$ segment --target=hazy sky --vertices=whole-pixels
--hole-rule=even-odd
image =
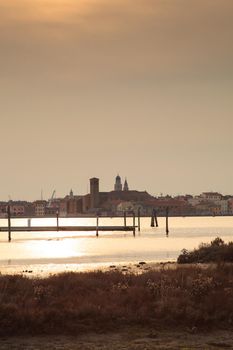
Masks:
[[[0,74],[1,168],[0,199],[34,199],[40,197],[41,188],[47,198],[55,188],[58,196],[63,196],[72,188],[76,194],[86,193],[89,177],[96,176],[101,178],[101,190],[111,190],[117,173],[127,177],[131,189],[148,190],[151,194],[165,193],[198,193],[205,190],[214,190],[233,194],[233,10],[233,0],[0,0]]]

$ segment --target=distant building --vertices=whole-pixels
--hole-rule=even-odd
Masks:
[[[117,205],[117,211],[123,213],[123,212],[132,211],[134,208],[134,206],[132,202],[123,201],[121,202]]]
[[[90,181],[90,203],[91,209],[98,208],[99,206],[99,179],[97,178],[91,178]]]
[[[0,202],[0,217],[5,217],[7,213],[7,203],[5,202]]]
[[[189,204],[195,207],[197,205],[203,200],[200,196],[196,196],[192,198],[190,198],[187,200]]]
[[[228,200],[228,213],[231,215],[233,215],[233,198],[232,198]]]
[[[16,216],[24,216],[25,214],[25,204],[21,202],[13,202],[8,204],[10,204],[10,209],[11,215]]]
[[[207,201],[213,201],[211,202],[219,201],[221,200],[223,196],[221,196],[223,195],[217,192],[204,192],[199,196],[203,199]]]
[[[161,197],[158,199],[154,199],[144,202],[144,206],[147,207],[147,211],[148,215],[151,213],[151,209],[154,207],[159,215],[163,215],[166,213],[166,209],[169,208],[169,214],[174,216],[175,215],[179,215],[177,216],[184,215],[189,215],[193,212],[192,207],[186,200],[180,199],[175,199],[171,198],[161,199]]]
[[[222,200],[214,202],[220,207],[220,211],[221,215],[227,215],[229,212],[229,207],[228,209],[229,203],[228,205],[228,200]]]
[[[73,191],[71,190],[69,194],[63,199],[59,201],[59,212],[60,216],[73,216],[77,215],[82,214],[83,210],[82,205],[83,204],[82,201],[83,197],[81,196],[74,195]]]
[[[118,174],[115,181],[114,190],[115,191],[122,191],[122,187],[121,178]]]
[[[129,188],[128,183],[126,178],[125,180],[123,190],[125,191],[129,191]]]
[[[43,200],[38,200],[34,202],[33,203],[33,204],[35,216],[41,217],[46,215],[46,211],[47,201]]]
[[[7,207],[9,204],[10,208],[10,212],[13,217],[18,217],[29,216],[33,215],[34,211],[33,208],[32,203],[25,201],[14,201],[12,200],[8,202],[3,203],[5,204],[0,205],[0,216],[4,217],[4,213],[6,215],[7,211]]]
[[[122,188],[121,179],[119,175],[116,178],[116,182],[114,188],[117,188],[118,190],[107,192],[99,192],[99,179],[95,178],[90,179],[90,193],[82,197],[82,203],[83,213],[94,213],[98,212],[107,213],[110,215],[115,213],[117,210],[117,206],[122,202],[133,202],[134,204],[139,202],[142,203],[147,200],[150,200],[154,198],[145,191],[141,191],[129,190],[127,180],[125,184],[125,189],[123,192]]]
[[[204,201],[204,200],[195,206],[197,216],[198,215],[212,215],[214,216],[221,215],[221,206],[210,201]]]

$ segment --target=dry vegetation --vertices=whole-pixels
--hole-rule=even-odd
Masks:
[[[182,264],[191,263],[198,263],[223,262],[227,262],[232,263],[233,261],[233,242],[225,243],[224,242],[221,238],[217,237],[217,238],[213,240],[210,244],[200,244],[199,248],[192,251],[188,251],[184,249],[179,257],[178,256],[177,262]]]
[[[144,325],[156,328],[162,327],[186,329],[228,328],[232,327],[233,317],[233,266],[220,265],[205,269],[197,267],[179,267],[175,269],[163,269],[155,271],[149,271],[139,275],[116,272],[66,273],[43,279],[18,276],[0,276],[0,335],[21,334],[79,334],[91,331],[100,332],[117,329],[122,326],[136,326]]]

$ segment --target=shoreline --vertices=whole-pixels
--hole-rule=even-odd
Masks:
[[[198,268],[205,269],[210,268],[214,268],[218,265],[212,262],[210,263],[196,263],[178,264],[177,261],[137,261],[133,262],[127,262],[115,263],[111,264],[109,263],[105,263],[95,264],[95,267],[89,265],[93,264],[53,264],[27,265],[17,266],[17,269],[13,266],[1,268],[0,266],[0,276],[21,276],[25,277],[34,278],[45,279],[53,276],[57,276],[69,273],[85,274],[103,272],[101,273],[114,272],[121,273],[125,275],[141,275],[145,273],[153,272],[157,271],[174,270],[178,268],[182,268],[186,269],[193,268]],[[228,265],[232,265],[231,263],[225,264]],[[43,268],[47,265],[47,269]]]
[[[117,262],[113,263],[109,262],[103,263],[84,263],[80,264],[74,263],[56,263],[50,260],[50,262],[46,262],[38,264],[16,264],[4,265],[0,266],[0,275],[20,275],[45,278],[49,276],[68,272],[81,273],[85,273],[101,271],[101,272],[116,271],[126,273],[139,274],[150,271],[157,270],[164,268],[173,268],[177,267],[176,260],[172,261],[137,261],[137,260],[130,262]]]

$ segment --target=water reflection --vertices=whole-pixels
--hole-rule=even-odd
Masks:
[[[141,218],[141,232],[134,239],[132,232],[127,233],[117,232],[100,232],[99,238],[95,238],[95,232],[58,232],[26,233],[12,233],[12,243],[7,243],[7,233],[0,233],[0,266],[10,265],[31,264],[36,264],[41,263],[48,264],[52,263],[56,264],[60,263],[65,264],[89,264],[127,262],[140,260],[153,261],[158,261],[175,260],[180,252],[183,248],[192,249],[197,246],[202,242],[209,242],[217,236],[220,236],[226,242],[232,240],[233,217],[222,217],[208,218],[204,217],[170,218],[169,223],[169,237],[167,238],[165,232],[165,218],[159,218],[159,228],[150,228],[150,218]],[[60,218],[60,225],[95,225],[96,219],[82,218],[74,219]],[[56,224],[56,219],[51,218],[49,219],[31,219],[31,226],[51,226]],[[110,219],[108,218],[100,218],[99,225],[123,225],[123,218],[118,218]],[[22,226],[27,225],[27,219],[12,219],[12,226]],[[3,218],[0,222],[0,226],[7,226],[7,221]],[[128,224],[132,224],[132,218],[128,218]]]

